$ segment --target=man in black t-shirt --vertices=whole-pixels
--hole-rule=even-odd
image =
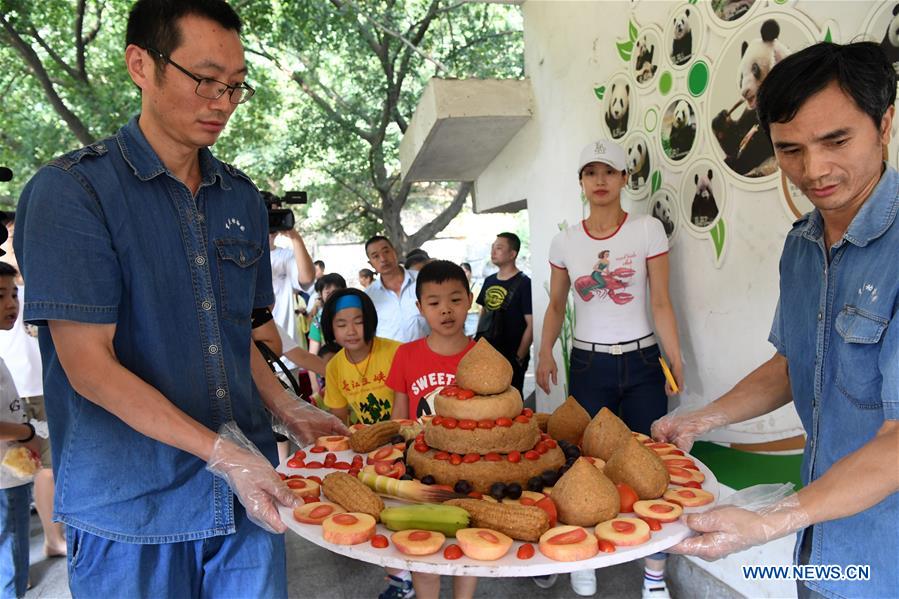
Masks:
[[[499,268],[499,272],[486,278],[476,301],[481,307],[477,338],[484,337],[502,354],[508,359],[513,368],[512,385],[522,392],[524,375],[528,365],[530,347],[533,337],[531,279],[517,269],[516,259],[520,249],[520,238],[513,233],[505,232],[498,235],[491,249],[491,261]]]

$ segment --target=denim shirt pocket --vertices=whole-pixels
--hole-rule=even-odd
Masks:
[[[217,252],[222,311],[223,316],[228,319],[240,321],[249,320],[252,311],[256,288],[256,265],[263,253],[263,248],[257,243],[243,239],[231,238],[222,238],[214,240]]]
[[[842,341],[836,349],[836,376],[835,383],[840,392],[858,407],[874,409],[882,407],[881,395],[882,377],[877,367],[882,335],[889,323],[889,319],[847,304],[838,314],[835,323],[835,327]]]

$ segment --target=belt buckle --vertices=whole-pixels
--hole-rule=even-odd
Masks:
[[[610,351],[608,352],[612,355],[622,355],[623,353],[621,344],[618,344],[610,346]]]

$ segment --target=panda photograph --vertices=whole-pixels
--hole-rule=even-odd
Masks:
[[[670,239],[674,233],[675,227],[672,210],[672,201],[667,192],[661,192],[652,197],[651,215],[662,223],[666,236]]]
[[[712,0],[711,4],[714,14],[719,18],[725,21],[735,21],[747,13],[756,0]]]
[[[609,131],[609,135],[614,139],[619,139],[627,133],[629,124],[630,106],[630,96],[631,88],[630,84],[623,80],[617,80],[612,82],[610,89],[606,108],[604,118]]]
[[[691,151],[696,137],[696,119],[693,107],[684,99],[680,99],[669,105],[664,115],[662,127],[662,146],[666,155],[673,161],[680,161]]]
[[[694,183],[696,188],[691,205],[690,214],[690,221],[694,226],[702,228],[710,226],[717,217],[719,212],[718,206],[712,188],[711,182],[713,178],[713,173],[712,169],[708,169],[706,173],[696,173],[694,176]]]
[[[672,38],[670,57],[673,64],[678,66],[686,64],[693,57],[693,41],[692,26],[690,22],[691,14],[691,10],[689,7],[678,13],[673,19]]]
[[[751,178],[765,177],[778,170],[769,136],[760,128],[756,112],[756,97],[759,87],[773,66],[789,54],[789,49],[779,39],[781,28],[775,19],[767,19],[761,24],[757,37],[740,43],[740,59],[732,89],[725,97],[737,96],[735,100],[724,107],[712,118],[711,127],[715,138],[725,156],[725,164],[736,174]],[[721,70],[722,75],[727,74],[727,70]]]
[[[644,34],[637,40],[634,50],[634,73],[636,81],[641,84],[649,82],[658,70],[658,64],[654,63],[655,45],[648,35]]]
[[[628,174],[629,178],[628,183],[628,188],[633,192],[638,192],[646,188],[649,181],[651,167],[648,146],[645,137],[639,136],[631,140],[627,145],[626,154],[626,161]]]
[[[891,13],[892,17],[888,22],[887,29],[880,43],[882,49],[893,66],[893,68],[899,75],[899,3],[893,6]]]

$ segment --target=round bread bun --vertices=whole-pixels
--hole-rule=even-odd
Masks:
[[[434,448],[422,453],[413,449],[407,452],[407,465],[412,466],[418,479],[428,475],[433,476],[437,484],[453,486],[460,480],[467,480],[472,486],[473,490],[483,493],[488,493],[492,484],[498,482],[509,483],[516,482],[525,487],[529,479],[547,470],[558,470],[565,462],[564,453],[556,446],[543,454],[536,460],[529,460],[523,457],[516,463],[512,463],[505,459],[498,461],[487,461],[483,459],[473,463],[462,463],[455,466],[446,460],[436,460],[433,456],[437,453]]]
[[[492,452],[505,454],[515,450],[523,452],[532,448],[540,439],[540,432],[536,420],[532,417],[527,423],[513,422],[511,427],[494,426],[490,429],[476,428],[472,430],[465,430],[457,428],[448,429],[440,425],[427,424],[425,428],[425,441],[428,446],[436,449],[461,454],[476,453],[481,455]]]
[[[470,351],[460,360],[457,369],[455,382],[459,387],[473,391],[479,395],[492,395],[501,393],[511,385],[513,373],[512,367],[508,360],[482,337]]]
[[[458,419],[483,420],[495,420],[502,417],[513,418],[521,413],[523,406],[521,395],[515,387],[507,387],[503,392],[492,395],[476,395],[469,399],[462,400],[455,397],[444,396],[438,393],[435,399],[435,409],[437,415],[450,417]]]

